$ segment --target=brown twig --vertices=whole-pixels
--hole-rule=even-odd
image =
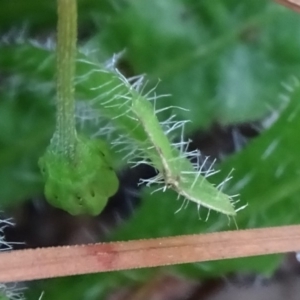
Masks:
[[[22,281],[81,274],[149,267],[216,260],[295,251],[300,250],[300,225],[295,226],[288,226],[258,229],[231,231],[206,234],[171,237],[154,239],[84,245],[34,249],[5,252],[0,254],[0,282]]]
[[[300,0],[274,0],[277,2],[280,4],[281,4],[291,9],[297,11],[295,12],[300,12]]]

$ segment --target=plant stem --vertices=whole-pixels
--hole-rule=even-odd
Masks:
[[[72,157],[74,153],[76,138],[75,115],[74,85],[75,65],[77,34],[77,0],[58,0],[58,11],[57,44],[57,92],[56,107],[57,111],[56,130],[56,150],[65,154],[70,157]]]

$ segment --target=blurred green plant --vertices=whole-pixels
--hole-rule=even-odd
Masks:
[[[148,86],[155,85],[158,77],[162,80],[155,91],[159,94],[171,93],[172,97],[157,101],[156,109],[172,106],[186,107],[189,111],[176,110],[178,120],[191,119],[191,123],[186,124],[187,133],[207,128],[216,121],[224,125],[261,119],[270,114],[279,114],[278,121],[254,140],[244,149],[228,158],[217,167],[222,171],[211,178],[209,182],[217,184],[234,168],[233,178],[223,190],[230,194],[240,193],[242,204],[248,203],[248,207],[237,215],[237,225],[243,228],[299,223],[298,199],[299,175],[299,123],[298,109],[299,87],[289,83],[290,76],[299,77],[300,63],[299,16],[275,4],[259,0],[247,1],[195,0],[159,1],[90,1],[79,3],[81,32],[87,31],[80,46],[91,60],[103,62],[111,57],[112,53],[122,53],[119,63],[120,70],[128,77],[143,73],[150,79]],[[37,48],[22,42],[4,44],[15,32],[8,30],[27,19],[28,36],[38,35],[41,40],[53,31],[55,16],[41,1],[31,0],[25,2],[18,0],[10,14],[9,3],[0,3],[0,22],[3,33],[3,41],[0,50],[1,90],[0,111],[0,206],[17,206],[18,202],[41,193],[43,186],[36,164],[37,159],[45,148],[54,130],[54,110],[49,109],[54,93],[52,77],[54,73],[54,57],[51,51],[43,49],[52,44],[43,43]],[[227,219],[212,212],[208,222],[199,221],[195,205],[189,205],[174,215],[182,203],[175,201],[176,193],[167,190],[161,197],[145,190],[142,204],[133,217],[107,238],[117,240],[122,240],[222,230],[229,228]],[[36,283],[28,293],[28,299],[37,299],[41,290],[45,290],[44,299],[98,299],[105,296],[113,286],[147,279],[158,270],[152,269],[58,279]],[[281,260],[279,256],[260,257],[172,267],[168,269],[192,277],[220,276],[233,271],[257,271],[270,274]],[[89,77],[85,83],[76,87],[80,104],[84,104],[84,99],[94,99],[96,94],[88,89],[99,84],[99,73]],[[174,110],[160,113],[161,120],[169,118],[174,114]],[[80,64],[78,76],[86,74],[88,64]],[[121,155],[114,155],[113,159],[118,168],[122,168]],[[94,124],[89,124],[89,133],[98,131]],[[282,86],[281,82],[288,82],[288,94]],[[117,136],[106,137],[112,142]],[[207,217],[200,211],[201,218]],[[281,110],[282,103],[287,106]]]

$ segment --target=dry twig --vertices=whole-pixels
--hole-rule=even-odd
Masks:
[[[209,261],[223,259],[288,252],[300,250],[300,225],[221,232],[206,234],[192,235],[123,242],[104,243],[85,245],[56,247],[13,251],[8,251],[0,254],[0,282],[22,281],[81,274],[140,268],[187,263]]]

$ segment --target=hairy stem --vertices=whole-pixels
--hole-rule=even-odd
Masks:
[[[56,128],[57,150],[66,154],[67,155],[73,157],[76,139],[75,114],[74,86],[75,64],[77,33],[77,0],[58,0],[58,25],[57,32],[58,30],[57,39],[57,98],[56,102],[57,108],[57,119]]]

